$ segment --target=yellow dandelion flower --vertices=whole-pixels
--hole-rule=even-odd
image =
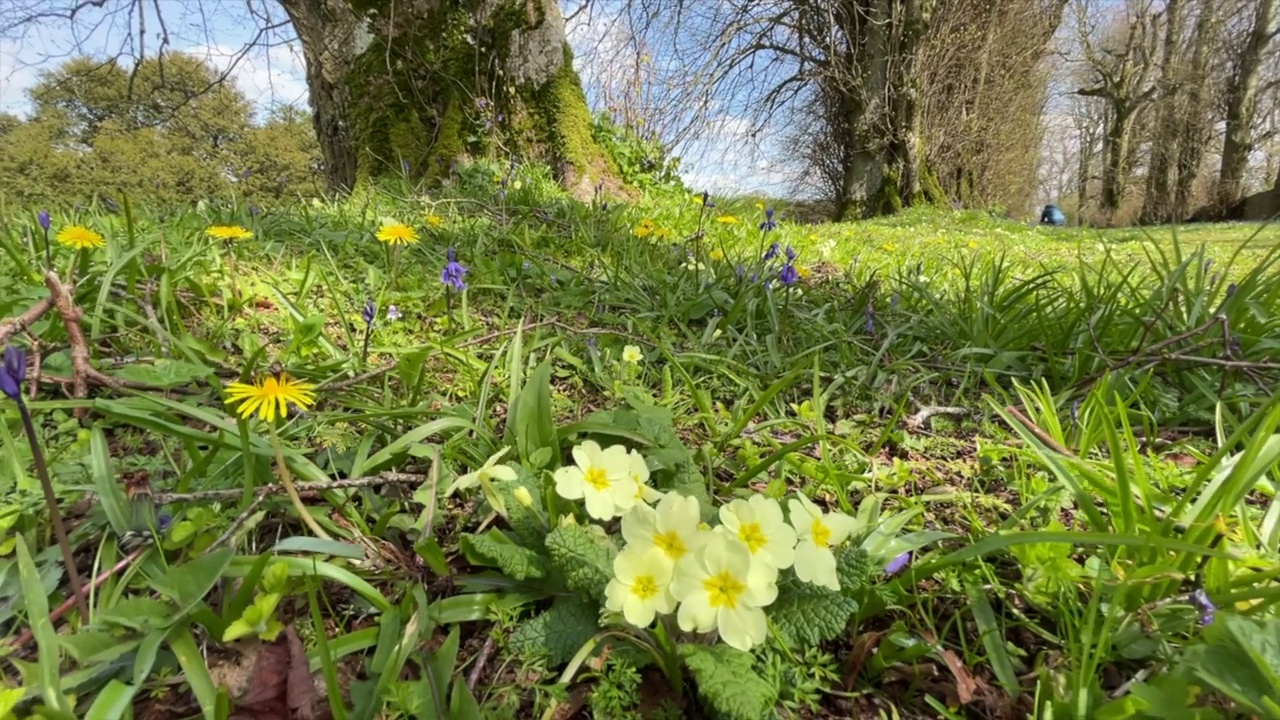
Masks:
[[[724,253],[721,249],[717,248],[711,250],[708,254],[709,258],[714,261],[722,261],[725,257]]]
[[[382,225],[376,233],[376,239],[389,245],[400,245],[417,243],[419,239],[415,230],[410,226],[399,223],[388,223]]]
[[[238,225],[215,225],[206,229],[206,235],[214,239],[226,242],[245,240],[254,237],[252,232]]]
[[[892,252],[896,250],[896,246],[892,243],[886,243],[881,246],[885,251]]]
[[[445,223],[441,216],[434,214],[428,214],[425,219],[428,226],[433,227],[440,227]]]
[[[738,222],[738,220],[735,216],[731,215],[721,215],[716,218],[716,222],[723,224],[734,224]]]
[[[641,220],[636,226],[633,231],[636,236],[642,238],[646,237],[654,233],[656,229],[656,227],[652,220],[646,218]]]
[[[802,280],[807,279],[811,276],[812,272],[810,268],[806,266],[797,265],[796,268],[798,275]]]
[[[82,226],[75,225],[62,228],[54,238],[60,243],[78,250],[98,248],[106,245],[103,237],[100,233]]]
[[[699,205],[703,205],[703,198],[701,193],[694,193],[693,198],[694,202]]]
[[[970,249],[975,249],[979,247],[979,243],[973,240],[969,240],[966,246]]]
[[[286,417],[289,402],[305,410],[315,403],[314,385],[289,378],[286,374],[281,373],[256,380],[251,384],[232,382],[227,385],[227,403],[240,403],[237,411],[242,418],[250,418],[256,411],[260,418],[271,423],[278,416],[282,418]]]
[[[657,239],[666,240],[670,240],[674,237],[672,231],[668,228],[658,228],[654,230],[654,237]]]

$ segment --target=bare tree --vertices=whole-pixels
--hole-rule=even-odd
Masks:
[[[1155,134],[1150,145],[1150,155],[1147,170],[1146,187],[1139,221],[1145,224],[1169,222],[1173,217],[1173,199],[1170,184],[1172,167],[1178,151],[1176,130],[1185,87],[1183,66],[1184,32],[1187,8],[1185,0],[1166,0],[1164,12],[1162,51],[1157,92],[1154,101],[1157,116],[1154,124]]]
[[[1151,81],[1159,35],[1159,17],[1152,9],[1150,0],[1126,0],[1123,16],[1114,24],[1099,25],[1099,12],[1089,7],[1090,0],[1075,0],[1079,44],[1090,82],[1077,90],[1080,95],[1102,99],[1107,109],[1106,129],[1103,141],[1104,163],[1101,181],[1100,210],[1112,220],[1124,197],[1130,176],[1134,154],[1133,131],[1140,113],[1156,94],[1158,86]]]
[[[1225,210],[1241,198],[1244,189],[1243,183],[1250,156],[1254,148],[1254,137],[1258,98],[1276,84],[1280,79],[1273,79],[1264,86],[1262,82],[1262,70],[1265,64],[1267,50],[1278,33],[1276,26],[1276,0],[1253,0],[1253,12],[1246,39],[1231,59],[1232,70],[1228,87],[1224,135],[1217,189],[1217,202],[1219,210]]]

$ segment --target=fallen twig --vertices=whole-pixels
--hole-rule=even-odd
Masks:
[[[54,302],[52,298],[45,298],[33,305],[20,316],[0,322],[0,345],[4,345],[12,336],[24,331],[33,323],[54,307]]]
[[[295,483],[299,496],[313,496],[323,491],[342,489],[381,486],[387,484],[420,484],[427,479],[425,475],[393,472],[384,472],[379,475],[322,482]],[[157,504],[223,501],[241,499],[245,491],[238,489],[190,492],[192,493],[156,493],[152,496]],[[258,488],[254,491],[259,497],[263,497],[287,492],[282,484],[270,484]]]
[[[966,416],[970,414],[970,409],[956,406],[921,406],[916,413],[906,418],[905,423],[908,428],[913,430],[922,428],[935,416],[941,415],[954,416]]]
[[[101,573],[82,589],[80,594],[74,594],[49,613],[49,623],[55,622],[64,615],[82,599],[84,594],[100,588],[109,578],[131,565],[149,546],[144,546],[136,549],[119,561],[111,568]],[[17,649],[30,642],[34,636],[33,630],[26,629],[11,641],[11,649]]]

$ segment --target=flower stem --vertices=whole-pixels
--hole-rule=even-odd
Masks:
[[[270,438],[274,449],[281,482],[302,521],[316,537],[327,540],[333,539],[319,525],[303,503],[292,480],[292,477],[285,462],[280,441],[274,424],[269,424]]]
[[[89,608],[83,592],[83,585],[75,564],[73,551],[70,544],[48,472],[46,461],[39,443],[31,416],[24,400],[19,394],[16,400],[27,437],[33,453],[33,459],[50,515],[55,535],[61,550],[71,590],[81,614],[81,623],[87,623],[90,618]]]

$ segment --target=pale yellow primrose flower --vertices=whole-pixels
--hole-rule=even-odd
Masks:
[[[730,536],[715,533],[701,549],[677,563],[671,590],[680,603],[677,618],[680,628],[686,631],[707,632],[715,628],[727,645],[746,652],[765,640],[768,632],[767,620],[763,609],[777,598],[777,570],[761,562],[755,562],[746,546]]]
[[[796,532],[785,520],[780,503],[757,493],[748,499],[736,499],[719,509],[722,530],[743,543],[755,559],[778,569],[791,568],[795,556]]]
[[[627,622],[642,629],[652,624],[657,613],[668,614],[676,608],[676,601],[670,589],[675,564],[666,554],[656,547],[645,549],[628,547],[619,553],[613,562],[614,576],[606,587],[606,606],[609,610],[622,613]]]
[[[556,491],[563,498],[573,500],[584,499],[587,514],[595,519],[606,521],[631,509],[636,503],[637,489],[631,473],[631,464],[626,447],[617,444],[603,450],[595,441],[588,440],[574,447],[571,453],[577,465],[559,468],[555,473]]]
[[[533,505],[533,499],[529,490],[525,487],[519,485],[513,492],[514,497],[520,504],[523,508],[531,508]]]
[[[650,473],[643,455],[634,449],[628,452],[630,464],[630,471],[632,479],[637,485],[636,499],[644,503],[653,503],[663,498],[663,493],[649,485]]]
[[[797,576],[800,580],[835,590],[840,590],[836,560],[831,548],[840,544],[849,536],[856,526],[856,519],[839,512],[825,513],[802,494],[789,501],[790,519],[799,539],[795,549],[794,568]]]
[[[628,345],[624,347],[622,355],[623,361],[633,364],[638,364],[645,358],[637,345]]]
[[[504,448],[487,459],[483,466],[470,473],[458,477],[446,490],[443,496],[448,497],[457,491],[467,489],[479,484],[485,497],[493,509],[505,517],[506,511],[505,503],[494,485],[492,481],[513,481],[517,479],[517,472],[508,465],[497,465],[498,461],[511,449]]]
[[[622,518],[621,532],[629,547],[644,550],[653,547],[660,549],[673,562],[679,561],[702,547],[708,539],[709,532],[699,529],[699,504],[696,498],[669,492],[661,497],[656,509],[639,502]]]

